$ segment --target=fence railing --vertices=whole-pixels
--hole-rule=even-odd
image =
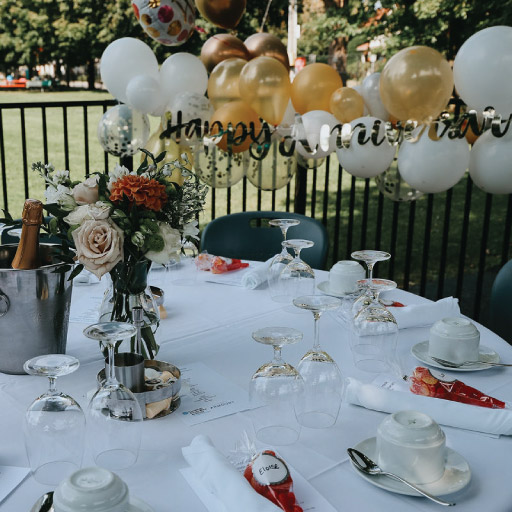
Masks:
[[[245,177],[233,187],[211,189],[202,224],[218,216],[238,211],[259,210],[295,211],[317,218],[327,227],[330,237],[328,266],[340,259],[349,259],[352,251],[363,248],[384,249],[393,255],[392,260],[376,265],[376,274],[396,281],[400,287],[433,299],[449,295],[459,297],[463,313],[487,324],[489,293],[496,273],[511,257],[512,195],[489,195],[475,187],[467,175],[452,189],[444,193],[424,195],[413,201],[396,201],[389,198],[396,195],[382,179],[379,186],[374,180],[355,179],[341,168],[334,153],[314,169],[298,168],[288,185],[278,190],[264,191],[256,187]],[[94,171],[112,168],[117,159],[103,152],[97,140],[96,128],[103,113],[117,102],[112,101],[76,101],[37,103],[0,103],[0,162],[2,207],[14,213],[21,212],[22,201],[28,196],[43,197],[43,184],[28,171],[32,161],[52,162],[57,168],[66,168],[77,179]]]

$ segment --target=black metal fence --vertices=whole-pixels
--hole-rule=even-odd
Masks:
[[[265,191],[255,187],[245,177],[235,186],[225,189],[211,188],[203,221],[237,211],[264,210],[296,211],[319,219],[327,228],[330,235],[328,266],[340,259],[349,259],[351,251],[363,248],[373,248],[389,251],[393,258],[376,266],[376,274],[396,281],[401,288],[435,299],[450,295],[458,297],[464,313],[483,323],[488,323],[488,301],[493,280],[498,270],[511,257],[512,195],[489,195],[475,187],[467,175],[453,189],[441,194],[422,196],[413,201],[392,200],[400,183],[394,183],[396,189],[390,192],[388,184],[353,178],[339,166],[333,155],[315,169],[299,167],[291,181],[281,190]],[[103,152],[96,139],[96,126],[102,114],[117,102],[113,101],[78,101],[35,103],[0,103],[0,162],[2,207],[16,214],[26,196],[42,196],[42,184],[36,184],[29,172],[30,161],[59,162],[61,168],[69,169],[77,179],[95,170],[108,170],[116,160]]]

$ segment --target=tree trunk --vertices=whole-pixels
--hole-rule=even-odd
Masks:
[[[90,58],[87,63],[88,90],[94,90],[95,88],[95,80],[96,76],[95,62],[93,58]]]
[[[347,47],[348,41],[346,37],[338,37],[331,42],[329,46],[329,65],[333,66],[337,70],[341,77],[344,85],[345,85],[348,78],[348,74],[346,69],[347,59]]]

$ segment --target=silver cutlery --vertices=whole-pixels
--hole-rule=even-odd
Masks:
[[[39,498],[32,508],[30,512],[54,512],[53,501],[53,496],[54,492],[50,491]]]
[[[385,471],[381,468],[371,459],[361,452],[350,447],[347,451],[349,456],[357,468],[363,472],[370,475],[382,475],[390,477],[403,483],[434,502],[444,506],[454,506],[457,504],[453,502],[448,502],[441,499],[430,494],[399,476]]]
[[[484,361],[465,361],[461,363],[457,363],[439,358],[432,356],[430,356],[432,360],[445,367],[450,368],[459,368],[464,366],[475,365],[486,365],[500,367],[512,367],[512,364],[500,363],[496,362]]]

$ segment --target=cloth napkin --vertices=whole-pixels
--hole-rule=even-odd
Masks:
[[[353,378],[346,378],[345,400],[349,403],[361,406],[366,408],[383,412],[392,413],[402,410],[416,410],[427,414],[440,424],[470,430],[491,434],[504,435],[512,435],[512,410],[506,409],[491,409],[435,398],[420,395],[416,395],[411,392],[395,391],[369,384],[363,383]]]
[[[210,439],[203,435],[199,435],[194,438],[189,446],[181,448],[185,459],[191,467],[196,475],[205,487],[222,502],[227,512],[283,512],[278,507],[255,491],[248,482],[226,458],[214,447]]]
[[[407,305],[403,307],[388,307],[389,311],[393,314],[397,322],[399,329],[414,327],[419,327],[432,325],[437,321],[447,317],[457,317],[461,316],[458,299],[451,297],[447,297],[434,302]]]
[[[273,258],[271,258],[266,261],[249,270],[243,275],[241,283],[244,288],[251,289],[255,289],[263,283],[267,281],[268,270],[271,262]]]

